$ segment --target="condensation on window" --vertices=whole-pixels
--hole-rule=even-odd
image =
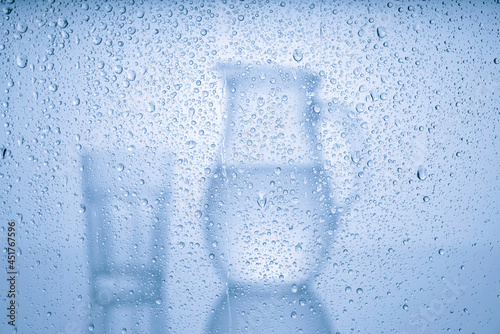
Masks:
[[[497,1],[229,1],[24,1],[5,0],[0,5],[0,116],[1,244],[4,250],[1,261],[2,333],[396,333],[496,333],[500,330],[499,231],[500,212],[499,141],[500,6]],[[8,238],[10,222],[16,223],[15,250],[10,251]],[[9,297],[14,280],[15,297]]]

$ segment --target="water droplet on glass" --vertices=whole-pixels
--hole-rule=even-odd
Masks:
[[[68,23],[68,21],[64,18],[59,18],[57,22],[57,25],[62,28],[63,28],[67,27]]]
[[[364,111],[365,109],[365,104],[363,103],[359,103],[357,104],[356,104],[355,108],[358,113],[360,113]]]
[[[444,249],[439,249],[438,253],[440,254],[438,255],[444,255]]]
[[[293,53],[293,57],[295,61],[299,62],[303,59],[303,55],[301,51],[299,49],[295,49]]]
[[[351,156],[351,160],[355,163],[358,163],[360,160],[360,152],[358,151],[354,151],[356,152],[353,152]]]
[[[407,304],[404,304],[403,307],[404,310],[408,310],[408,308],[409,308]]]
[[[296,311],[292,311],[291,314],[291,318],[296,318],[297,314]]]
[[[424,196],[423,199],[424,202],[427,202],[431,199],[427,196]]]
[[[265,102],[265,99],[263,97],[259,97],[257,101],[258,106],[260,107],[264,106]]]
[[[257,203],[259,207],[264,208],[266,206],[267,202],[267,197],[263,194],[259,194],[259,199],[258,197]]]
[[[27,66],[28,60],[26,56],[22,55],[18,55],[16,59],[16,64],[17,62],[18,67],[23,68],[25,68]]]
[[[494,63],[496,64],[500,64],[500,58],[494,58]]]
[[[345,288],[345,292],[350,293],[352,290],[350,286],[348,286]]]
[[[117,170],[120,172],[122,172],[124,170],[125,166],[121,163],[120,162],[117,166]]]
[[[383,38],[386,37],[387,34],[386,29],[385,27],[378,27],[377,30],[377,34],[379,38]]]
[[[20,31],[18,32],[22,33],[26,32],[28,28],[27,24],[23,23],[17,23],[16,27],[17,31]]]
[[[364,291],[360,288],[359,287],[356,291],[357,294],[362,294],[363,292]]]
[[[127,73],[127,79],[130,81],[134,81],[136,77],[136,72],[133,70],[128,70]]]
[[[417,171],[417,177],[421,180],[425,180],[427,177],[427,169],[422,165],[420,165]]]
[[[80,213],[85,213],[86,209],[86,206],[82,204],[80,204],[79,214]]]

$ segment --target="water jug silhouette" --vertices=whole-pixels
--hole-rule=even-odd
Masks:
[[[205,215],[208,245],[226,288],[209,322],[209,333],[331,333],[332,329],[320,300],[310,288],[310,282],[320,265],[322,256],[332,234],[338,217],[323,164],[319,139],[315,126],[319,118],[319,102],[314,94],[319,79],[310,73],[292,69],[240,65],[222,67],[225,78],[224,96],[226,105],[225,133],[221,155],[206,196]]]

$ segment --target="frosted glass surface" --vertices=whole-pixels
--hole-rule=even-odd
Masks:
[[[495,334],[500,332],[500,154],[500,6],[498,1],[132,1],[5,1],[0,2],[0,245],[2,249],[0,276],[1,333],[41,334],[112,333],[458,333]],[[15,222],[15,297],[10,297],[9,250],[9,222]],[[8,316],[12,299],[15,304],[15,327]]]

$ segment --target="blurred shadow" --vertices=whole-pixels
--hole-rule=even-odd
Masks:
[[[162,305],[163,272],[165,267],[164,244],[166,225],[166,202],[168,185],[166,181],[164,162],[150,163],[148,159],[154,159],[153,155],[113,152],[108,154],[104,152],[97,153],[93,152],[82,156],[84,191],[86,205],[92,310],[90,328],[96,333],[110,333],[121,332],[123,328],[133,332],[160,333],[164,327],[163,320],[165,316]]]

